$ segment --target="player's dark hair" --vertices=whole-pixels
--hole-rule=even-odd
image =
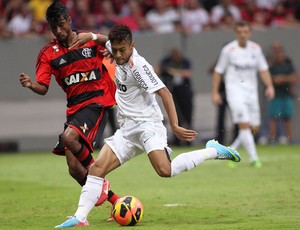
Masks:
[[[244,21],[239,21],[235,23],[234,29],[236,30],[236,28],[241,27],[249,27],[251,30],[251,27],[249,23],[250,22]]]
[[[63,4],[57,0],[55,0],[48,8],[46,14],[46,18],[49,23],[54,23],[54,24],[58,22],[58,20],[62,17],[66,19],[68,19],[69,16],[67,7]]]
[[[123,43],[125,41],[129,43],[130,45],[132,42],[132,33],[130,29],[125,25],[116,25],[111,29],[109,33],[108,38],[109,39],[111,43]]]

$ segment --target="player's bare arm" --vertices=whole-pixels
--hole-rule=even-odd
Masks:
[[[275,95],[275,93],[272,80],[270,73],[268,70],[264,70],[266,71],[261,71],[260,74],[262,80],[265,86],[266,86],[265,95],[269,100],[273,99]]]
[[[100,45],[105,46],[105,45],[108,40],[107,36],[102,35],[100,34],[96,34],[89,32],[87,33],[82,33],[78,34],[76,38],[69,48],[70,49],[71,49],[82,46],[88,42],[92,40],[94,40]],[[105,59],[110,59],[111,64],[112,64],[114,59],[113,58],[112,54],[106,49],[102,50],[100,50],[100,53],[103,53],[101,54],[107,58]]]
[[[221,96],[219,92],[219,88],[221,83],[221,78],[222,78],[221,74],[220,74],[215,71],[214,72],[212,77],[213,77],[212,99],[213,104],[218,105],[222,104],[223,102]]]
[[[83,45],[92,40],[93,40],[100,45],[105,46],[105,44],[108,40],[107,36],[102,35],[100,34],[96,34],[89,32],[87,33],[79,33],[75,39],[74,41],[69,48],[70,49],[77,47],[83,46]]]
[[[32,82],[32,81],[29,75],[25,74],[26,73],[21,73],[19,77],[20,82],[22,86],[30,89],[34,92],[40,95],[45,95],[47,93],[48,89],[45,85],[42,85],[36,82]]]
[[[165,87],[156,92],[162,99],[163,103],[168,115],[170,125],[172,130],[177,137],[181,140],[190,142],[193,141],[197,134],[194,130],[185,129],[185,128],[179,126],[178,123],[178,119],[176,110],[172,95],[170,91]]]

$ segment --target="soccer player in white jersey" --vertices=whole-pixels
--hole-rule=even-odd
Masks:
[[[191,141],[196,137],[197,133],[193,130],[189,130],[179,126],[173,99],[170,92],[156,74],[151,66],[144,58],[139,55],[134,47],[131,32],[127,26],[120,25],[112,28],[109,34],[109,39],[111,43],[111,50],[116,63],[116,68],[117,90],[115,97],[118,105],[118,120],[120,127],[113,136],[107,138],[95,162],[90,168],[86,184],[83,188],[80,197],[77,211],[71,218],[55,228],[63,228],[88,225],[86,218],[96,202],[102,188],[104,177],[110,172],[141,153],[146,152],[153,167],[159,176],[164,177],[172,177],[177,175],[182,172],[192,169],[204,161],[210,159],[225,159],[240,162],[240,156],[236,151],[224,146],[213,140],[207,141],[205,149],[182,153],[171,161],[169,155],[172,151],[168,146],[166,129],[162,122],[163,116],[156,100],[156,95],[161,97],[165,108],[167,112],[172,130],[179,139],[186,141]]]
[[[257,131],[260,124],[260,111],[258,89],[258,83],[257,74],[259,73],[263,82],[266,87],[265,94],[268,99],[272,99],[274,96],[274,89],[266,60],[259,45],[249,39],[251,35],[251,29],[248,23],[243,21],[236,23],[235,28],[236,39],[223,47],[213,74],[213,82],[212,99],[213,103],[218,105],[223,102],[218,91],[222,76],[224,77],[225,87],[227,98],[233,121],[233,122],[239,126],[239,134],[230,147],[236,149],[242,144],[249,156],[250,163],[255,167],[261,167],[261,163],[258,157],[253,134],[252,131]]]

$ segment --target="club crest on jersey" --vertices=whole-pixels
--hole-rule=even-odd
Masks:
[[[59,49],[57,45],[54,45],[53,48],[55,52],[59,52]]]
[[[134,65],[134,63],[132,59],[133,58],[130,58],[129,62],[129,66],[131,69]]]
[[[89,81],[93,81],[98,80],[101,78],[100,74],[100,70],[98,69],[94,70],[93,70],[85,72],[75,73],[64,78],[63,83],[64,87],[66,88],[70,86],[75,84]]]
[[[87,58],[93,57],[92,56],[92,49],[90,48],[83,48],[82,51],[82,55]]]

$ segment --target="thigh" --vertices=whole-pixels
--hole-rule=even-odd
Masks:
[[[249,123],[250,121],[249,112],[248,114],[249,109],[245,100],[241,97],[237,97],[233,98],[227,98],[230,111],[232,117],[233,123],[237,124],[242,123]]]
[[[261,123],[261,119],[260,106],[258,101],[256,100],[254,100],[248,104],[248,108],[249,120],[250,126],[255,127],[259,127]]]
[[[167,148],[169,153],[171,153],[172,152],[167,143],[167,131],[165,127],[162,122],[144,122],[139,128],[141,132],[140,138],[140,142],[144,151],[148,154],[153,151],[156,150],[163,150]]]
[[[77,112],[73,115],[68,117],[67,122],[68,127],[69,127],[75,130],[83,141],[86,146],[92,151],[94,150],[94,146],[97,139],[95,138],[99,138],[98,139],[102,136],[105,126],[107,122],[107,112],[106,108],[96,104],[91,104],[93,105],[89,105]]]
[[[121,164],[123,164],[134,157],[142,153],[143,151],[139,148],[137,147],[138,143],[138,139],[134,140],[132,136],[134,134],[129,134],[121,128],[116,131],[114,135],[104,140],[107,145],[111,148]]]

